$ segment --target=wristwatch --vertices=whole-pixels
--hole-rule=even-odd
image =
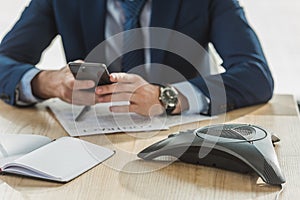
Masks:
[[[160,86],[160,92],[159,99],[161,103],[165,109],[167,114],[171,114],[174,109],[175,109],[178,102],[178,93],[176,89],[174,87],[170,86]]]

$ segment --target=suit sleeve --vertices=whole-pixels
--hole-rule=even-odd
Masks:
[[[215,75],[202,78],[197,78],[190,81],[199,87],[204,94],[211,99],[211,103],[209,113],[211,115],[217,114],[241,107],[267,102],[272,97],[274,85],[272,76],[270,71],[259,41],[253,30],[249,25],[247,21],[243,10],[237,0],[212,0],[209,7],[210,15],[210,40],[223,60],[223,66],[226,72],[219,75]],[[219,95],[226,95],[224,97]]]
[[[1,99],[10,104],[15,104],[15,90],[23,75],[29,70],[35,67],[35,65],[39,62],[42,53],[45,48],[48,47],[52,40],[57,34],[56,26],[53,14],[52,4],[50,0],[33,0],[25,9],[17,23],[14,26],[10,32],[9,31],[0,44],[0,99]]]

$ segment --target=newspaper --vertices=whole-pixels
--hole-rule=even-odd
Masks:
[[[52,111],[57,119],[66,131],[70,136],[84,136],[88,135],[101,134],[121,132],[138,132],[147,131],[162,130],[166,130],[173,126],[194,122],[211,119],[212,118],[198,114],[160,116],[150,117],[142,116],[135,113],[113,113],[108,110],[111,105],[124,105],[129,103],[127,102],[121,102],[105,103],[97,104],[91,107],[91,109],[87,112],[85,114],[80,121],[74,121],[79,112],[82,110],[83,106],[78,106],[69,104],[62,101],[58,99],[52,99],[48,105],[48,106]]]

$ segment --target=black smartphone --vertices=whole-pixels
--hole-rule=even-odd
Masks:
[[[101,63],[85,63],[69,62],[68,64],[69,68],[73,75],[75,79],[80,80],[93,80],[98,86],[103,85],[109,84],[113,83],[111,82],[109,77],[109,73],[105,64]]]

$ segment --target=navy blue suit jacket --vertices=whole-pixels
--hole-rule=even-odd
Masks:
[[[273,91],[273,80],[261,47],[256,35],[248,24],[243,11],[237,0],[152,0],[151,27],[161,27],[176,30],[190,36],[206,49],[209,42],[213,44],[223,60],[223,66],[227,71],[221,75],[225,86],[227,102],[214,105],[214,109],[210,109],[210,114],[216,114],[244,106],[266,102],[271,98]],[[23,13],[21,17],[10,32],[4,38],[0,46],[0,98],[10,104],[15,104],[15,88],[24,74],[39,62],[42,52],[51,42],[56,35],[61,35],[67,62],[79,59],[84,59],[93,48],[105,39],[104,34],[106,11],[106,0],[33,0]],[[185,67],[188,63],[173,56],[159,51],[154,51],[150,54],[155,58],[154,62],[168,65],[178,69],[182,73],[209,98],[218,98],[210,96],[207,84],[216,91],[221,89],[222,85],[215,75],[207,78],[205,83],[200,76],[196,77]]]

